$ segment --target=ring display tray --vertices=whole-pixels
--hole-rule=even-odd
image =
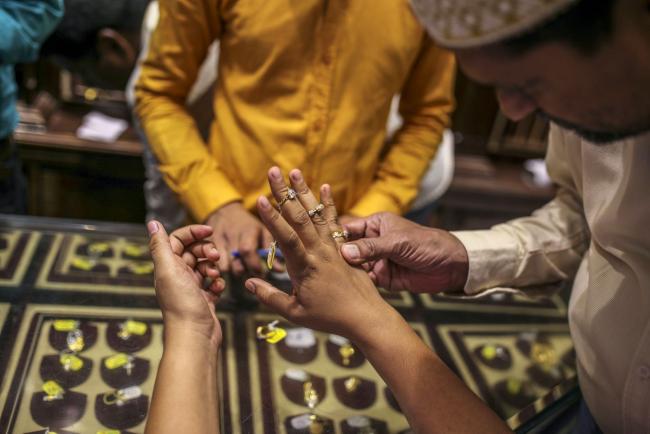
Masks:
[[[114,293],[124,293],[153,295],[153,264],[149,255],[146,238],[130,238],[97,234],[60,233],[55,234],[36,284],[39,289],[86,291],[94,292],[107,291]]]
[[[278,326],[287,329],[288,337],[277,345],[254,338],[257,327],[266,325],[278,317],[266,314],[256,314],[247,318],[246,327],[248,337],[249,366],[252,394],[252,407],[256,409],[254,433],[285,433],[310,432],[306,421],[311,414],[326,422],[323,432],[341,433],[354,432],[396,433],[408,429],[408,424],[381,378],[357,349],[347,366],[339,359],[340,351],[332,348],[347,341],[337,336],[301,328],[281,321]],[[312,410],[305,401],[305,386],[308,382],[312,384],[317,397]],[[420,323],[409,323],[429,347],[431,347],[425,325]],[[298,346],[291,353],[290,342],[292,330],[309,336],[295,339]],[[312,345],[301,345],[310,340]]]
[[[519,425],[519,419],[509,420],[523,409],[536,402],[540,412],[548,403],[538,398],[546,396],[557,386],[563,382],[575,378],[576,374],[572,343],[567,324],[447,324],[436,327],[436,332],[444,343],[459,371],[460,376],[467,385],[514,428]],[[502,348],[509,356],[509,363],[500,366],[489,363],[482,356],[482,351],[486,345]],[[545,363],[545,369],[540,368],[540,361]]]
[[[106,358],[118,353],[118,348],[134,354],[132,371],[142,395],[151,398],[154,377],[162,351],[162,324],[155,298],[147,240],[143,226],[25,217],[0,216],[0,303],[0,321],[3,325],[0,346],[0,434],[44,431],[33,415],[43,423],[51,416],[41,414],[48,406],[38,405],[32,400],[37,395],[43,403],[45,380],[57,380],[68,395],[71,413],[79,418],[55,432],[90,433],[110,429],[105,423],[111,416],[99,405],[101,417],[97,418],[98,395],[130,386],[129,379],[105,368]],[[308,434],[310,430],[343,434],[374,432],[407,433],[408,427],[392,395],[359,350],[344,339],[317,332],[303,333],[284,322],[291,334],[275,345],[256,339],[255,328],[278,318],[254,302],[240,303],[233,297],[224,296],[218,308],[225,337],[220,363],[223,432],[238,434]],[[482,298],[381,291],[383,296],[458,375],[514,428],[536,423],[549,407],[562,404],[576,389],[575,366],[566,318],[567,294],[554,295],[547,299],[531,298],[509,293],[490,294]],[[67,334],[50,334],[54,320],[79,320],[86,348],[70,357],[63,353],[69,363],[81,363],[77,373],[61,373],[61,349],[67,345]],[[536,341],[537,357],[549,353],[549,342],[561,366],[540,371],[521,350],[529,351]],[[148,332],[124,343],[116,336],[128,319],[150,324]],[[143,432],[144,415],[136,411],[124,432]],[[225,294],[243,290],[240,283],[234,283]],[[48,410],[67,408],[56,399]],[[57,388],[49,383],[47,389],[54,395]],[[305,398],[311,399],[314,409],[309,408]]]
[[[27,305],[17,335],[0,395],[0,401],[3,405],[0,421],[1,433],[22,433],[38,431],[48,428],[79,433],[93,433],[111,429],[142,432],[160,358],[162,354],[162,319],[158,310],[54,305]],[[232,317],[223,313],[221,320],[224,333],[224,344],[220,360],[221,373],[220,382],[224,430],[230,429],[239,416],[231,404],[238,394],[234,351],[232,347],[233,337]],[[135,357],[135,365],[132,371],[119,368],[110,373],[107,368],[107,358],[117,355],[122,348],[113,348],[109,342],[112,338],[113,325],[123,323],[128,320],[146,324],[149,331],[145,340],[132,352],[124,353]],[[57,327],[70,321],[79,322],[84,338],[84,348],[78,352],[60,351],[59,343],[67,341],[59,339]],[[84,368],[66,372],[58,365],[59,357],[66,354],[72,354],[84,363]],[[138,399],[126,400],[119,406],[114,403],[115,380],[125,390],[137,391]],[[45,390],[47,381],[55,381],[64,391],[61,399],[47,401]]]

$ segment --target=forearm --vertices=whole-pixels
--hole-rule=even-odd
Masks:
[[[411,121],[403,126],[402,130],[393,139],[388,153],[381,162],[377,170],[373,184],[359,200],[351,210],[352,214],[366,216],[385,211],[401,214],[408,212],[419,191],[422,179],[435,155],[440,143],[444,127],[428,119],[423,125],[417,125]]]
[[[165,332],[164,352],[158,369],[153,396],[145,432],[149,434],[181,433],[216,434],[220,433],[218,385],[218,346],[205,337],[180,329],[166,327]]]
[[[137,112],[150,146],[159,163],[159,169],[164,176],[166,183],[175,192],[197,221],[205,221],[212,212],[228,203],[241,200],[241,195],[220,168],[218,162],[209,151],[201,136],[195,123],[184,104],[169,96],[161,95],[148,89],[140,88],[138,92]]]
[[[466,248],[469,259],[469,275],[464,291],[470,295],[485,289],[501,286],[520,287],[545,284],[573,278],[589,245],[591,234],[585,216],[581,194],[581,150],[566,143],[563,130],[551,125],[546,164],[551,179],[558,188],[556,196],[552,201],[529,216],[498,225],[487,231],[471,231],[454,233]]]
[[[419,190],[421,180],[437,150],[443,136],[443,132],[449,125],[451,113],[453,109],[453,92],[455,72],[455,62],[452,54],[435,46],[428,37],[423,35],[422,47],[401,93],[399,112],[403,120],[403,124],[393,137],[389,149],[376,173],[374,184],[352,210],[355,215],[366,216],[377,212],[386,211],[402,214],[408,211]]]
[[[406,416],[415,433],[498,433],[510,432],[506,425],[475,395],[458,378],[422,341],[397,312],[388,307],[380,326],[368,328],[354,340],[394,394]]]
[[[469,274],[465,292],[469,294],[475,294],[482,290],[501,286],[522,287],[545,284],[569,279],[575,274],[590,240],[590,233],[583,216],[578,209],[570,206],[564,197],[567,193],[561,191],[556,199],[537,211],[531,216],[518,219],[496,226],[489,230],[455,232],[454,234],[465,246],[469,259]]]

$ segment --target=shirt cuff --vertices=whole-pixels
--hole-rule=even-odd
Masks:
[[[180,195],[182,200],[191,213],[198,222],[205,222],[211,213],[217,209],[229,203],[242,200],[242,196],[232,185],[225,175],[218,171],[205,173],[195,178],[185,187]]]
[[[522,256],[517,243],[510,235],[496,230],[482,230],[478,231],[459,231],[451,233],[466,247],[469,260],[469,266],[468,277],[463,291],[469,295],[474,295],[487,289],[506,285],[514,279],[518,270]]]

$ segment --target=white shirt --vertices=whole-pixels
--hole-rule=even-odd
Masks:
[[[455,233],[468,250],[470,262],[466,293],[475,294],[486,289],[501,286],[519,287],[575,278],[569,308],[569,324],[577,355],[578,374],[583,395],[594,417],[604,432],[629,434],[650,433],[650,133],[607,145],[596,145],[583,140],[572,132],[553,126],[551,130],[547,163],[550,175],[559,188],[556,198],[531,216],[495,226],[491,230],[459,232]]]

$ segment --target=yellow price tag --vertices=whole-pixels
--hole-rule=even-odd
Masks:
[[[142,256],[147,252],[148,248],[149,247],[138,245],[132,244],[128,244],[124,249],[124,253],[129,256],[135,257]]]
[[[144,263],[139,263],[129,264],[128,268],[135,274],[142,275],[151,274],[154,270],[154,266],[152,262],[142,262]]]
[[[481,355],[487,360],[493,360],[497,355],[497,348],[491,345],[487,345],[483,347],[481,351]]]
[[[51,380],[46,382],[42,385],[42,389],[46,394],[47,396],[52,398],[55,397],[62,395],[64,393],[64,389],[56,382]]]
[[[520,380],[512,378],[511,378],[507,380],[506,387],[507,391],[511,394],[514,395],[518,394],[521,390],[522,388],[522,384]]]
[[[129,362],[129,356],[124,353],[119,353],[105,359],[104,365],[108,369],[116,369],[121,367],[125,365]]]
[[[265,340],[269,343],[271,344],[275,344],[279,342],[284,339],[287,335],[287,333],[285,329],[275,327],[277,328],[275,328],[269,332]]]
[[[103,242],[97,242],[99,243],[94,243],[90,245],[88,249],[89,253],[94,254],[101,254],[107,252],[110,248],[110,244]]]
[[[123,329],[129,334],[142,336],[146,333],[148,328],[146,323],[138,321],[131,320],[127,320],[124,325]]]
[[[96,262],[94,261],[88,260],[84,258],[76,257],[72,259],[71,263],[73,267],[86,271],[90,270],[95,266]]]
[[[68,332],[74,330],[79,327],[79,323],[77,320],[67,319],[62,319],[58,320],[54,320],[53,326],[56,331],[63,332]]]
[[[83,334],[80,330],[74,330],[76,331],[69,332],[66,341],[67,345],[70,350],[74,352],[78,352],[82,351],[85,345]]]
[[[73,354],[62,354],[59,359],[61,364],[67,372],[68,370],[72,371],[80,371],[83,367],[84,363],[82,359]]]

